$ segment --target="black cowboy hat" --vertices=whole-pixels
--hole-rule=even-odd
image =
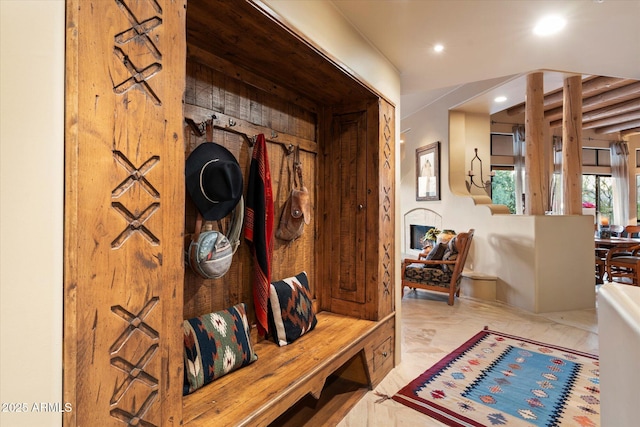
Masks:
[[[204,142],[194,149],[186,160],[185,177],[187,190],[197,208],[205,220],[218,220],[228,215],[235,207],[242,196],[243,190],[243,176],[238,162],[232,153],[221,145],[211,142]]]

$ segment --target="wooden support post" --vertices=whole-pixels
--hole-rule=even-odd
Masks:
[[[524,213],[528,215],[544,215],[548,189],[548,181],[544,178],[546,175],[544,165],[544,104],[543,73],[539,72],[527,75],[525,122],[525,138],[526,146],[525,169],[527,177],[525,187],[525,208]]]
[[[582,96],[582,80],[580,75],[566,78],[564,82],[563,113],[563,134],[562,157],[563,194],[564,206],[563,214],[570,215],[582,215]]]

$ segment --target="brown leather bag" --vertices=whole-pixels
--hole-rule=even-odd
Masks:
[[[302,174],[302,165],[299,159],[299,149],[295,148],[291,185],[291,192],[284,206],[281,216],[279,225],[276,231],[276,237],[282,240],[288,241],[292,241],[300,237],[304,230],[304,225],[310,222],[310,199],[308,189],[303,185]]]

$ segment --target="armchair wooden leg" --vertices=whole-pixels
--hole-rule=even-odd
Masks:
[[[454,296],[455,296],[454,292],[450,292],[449,295],[448,301],[448,305],[452,306],[454,303]]]

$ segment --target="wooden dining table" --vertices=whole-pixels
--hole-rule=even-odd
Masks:
[[[626,247],[628,247],[640,244],[640,238],[618,237],[603,238],[595,237],[594,239],[595,247],[600,248]]]

